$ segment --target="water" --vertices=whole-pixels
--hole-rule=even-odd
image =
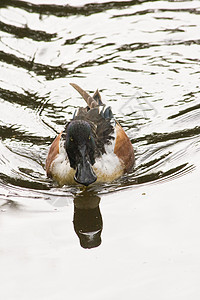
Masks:
[[[193,282],[181,275],[185,265],[190,265],[188,258],[189,253],[195,257],[197,247],[195,237],[189,243],[195,247],[189,248],[179,230],[186,223],[184,218],[191,220],[189,229],[199,235],[197,217],[194,207],[198,206],[199,153],[200,149],[199,54],[200,8],[199,1],[165,1],[147,2],[143,1],[99,2],[94,3],[61,1],[57,4],[50,1],[29,1],[1,1],[0,24],[1,33],[0,48],[1,71],[0,76],[0,198],[2,221],[2,248],[4,273],[13,265],[13,275],[7,279],[12,282],[14,295],[5,290],[4,299],[22,299],[22,284],[29,269],[27,292],[37,285],[44,275],[47,279],[44,290],[41,286],[37,294],[33,292],[33,299],[64,299],[68,294],[73,299],[121,299],[122,294],[135,296],[139,299],[149,299],[148,295],[161,300],[163,293],[155,288],[161,277],[169,287],[168,296],[173,299],[187,295],[196,299],[199,294],[195,281],[196,269],[191,269]],[[136,164],[132,172],[113,182],[91,186],[88,190],[75,186],[58,187],[46,177],[44,165],[49,146],[55,137],[63,128],[66,121],[71,118],[76,107],[85,105],[83,101],[71,87],[69,82],[74,82],[92,94],[98,88],[105,103],[111,106],[116,118],[125,129],[132,142],[136,155]],[[174,239],[166,241],[159,230],[156,234],[153,228],[161,228],[170,233],[176,232],[181,243],[175,247],[177,254],[173,253]],[[180,279],[175,286],[159,268],[159,258],[166,270],[173,270]],[[83,278],[81,282],[82,295],[73,288],[84,273],[89,279],[89,283]],[[177,267],[181,250],[185,253],[182,270]],[[100,289],[97,283],[104,277],[103,264],[107,273]],[[11,281],[17,271],[20,275],[16,284]],[[161,255],[156,262],[156,248],[161,249]],[[65,289],[65,276],[72,287]],[[139,216],[148,227],[144,231]],[[37,280],[34,276],[39,268],[41,273]],[[161,220],[153,210],[157,210],[163,216]],[[187,282],[183,295],[179,290]],[[154,275],[151,287],[149,273]],[[149,291],[143,295],[140,286]],[[164,215],[161,205],[168,208]],[[168,223],[171,219],[175,227],[170,227]],[[190,205],[195,212],[189,214]],[[135,261],[132,256],[130,249],[135,253]],[[144,248],[149,250],[147,259]],[[76,267],[71,264],[73,260],[77,262]],[[54,274],[59,274],[59,280],[55,278]],[[122,282],[121,287],[117,287],[118,282]],[[28,266],[23,254],[29,261]],[[182,209],[182,218],[178,213]],[[70,269],[71,278],[67,273]],[[17,229],[12,232],[12,226]],[[149,214],[154,215],[155,221]]]

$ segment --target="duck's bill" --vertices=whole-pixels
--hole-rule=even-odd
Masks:
[[[80,243],[83,248],[91,248],[98,247],[101,243],[101,229],[99,229],[99,230],[91,232],[79,232],[79,235]]]
[[[84,185],[87,186],[91,184],[97,180],[97,177],[93,170],[92,166],[88,160],[83,160],[82,162],[77,165],[76,173],[75,174],[74,179],[76,182]]]

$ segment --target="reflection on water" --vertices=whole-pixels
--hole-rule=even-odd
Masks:
[[[80,245],[84,248],[91,248],[98,247],[101,243],[101,234],[103,226],[103,222],[99,206],[100,201],[100,197],[95,193],[91,191],[89,192],[86,190],[77,195],[74,199],[74,217],[73,221],[74,225],[74,229],[80,241]]]
[[[74,198],[74,227],[82,246],[91,247],[98,246],[101,240],[102,220],[99,208],[99,197],[105,193],[113,193],[125,189],[132,189],[142,184],[146,185],[174,179],[194,170],[199,165],[200,133],[199,121],[200,117],[199,97],[200,93],[199,78],[199,3],[195,1],[176,2],[160,1],[152,2],[124,1],[93,3],[78,6],[72,5],[40,4],[38,0],[31,2],[10,0],[0,2],[0,27],[1,31],[0,50],[1,71],[0,82],[0,197],[6,200],[9,206],[23,198],[42,199],[58,207],[72,205]],[[87,89],[93,86],[92,94],[98,87],[104,99],[112,108],[117,119],[125,129],[132,142],[136,155],[136,165],[132,172],[111,183],[95,184],[87,191],[81,193],[77,185],[60,188],[46,178],[44,167],[48,148],[57,133],[62,130],[67,120],[71,118],[75,108],[84,105],[83,101],[68,85],[72,81]]]

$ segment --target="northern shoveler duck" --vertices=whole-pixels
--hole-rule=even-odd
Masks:
[[[92,97],[85,91],[75,84],[71,82],[71,86],[77,90],[88,104],[86,108],[80,107],[74,114],[73,118],[66,125],[64,129],[55,139],[50,147],[46,161],[46,168],[47,176],[53,179],[61,186],[67,184],[72,184],[76,182],[83,185],[88,186],[96,181],[103,182],[109,182],[118,178],[128,171],[133,167],[135,159],[134,155],[134,151],[130,140],[121,126],[114,118],[110,107],[105,107],[97,90]]]

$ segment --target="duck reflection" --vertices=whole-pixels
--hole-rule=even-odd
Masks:
[[[80,245],[84,248],[91,248],[98,247],[101,243],[101,235],[103,224],[102,218],[99,206],[100,201],[100,197],[98,196],[92,191],[85,190],[76,196],[74,200],[74,220],[73,218],[74,229],[80,240]]]

